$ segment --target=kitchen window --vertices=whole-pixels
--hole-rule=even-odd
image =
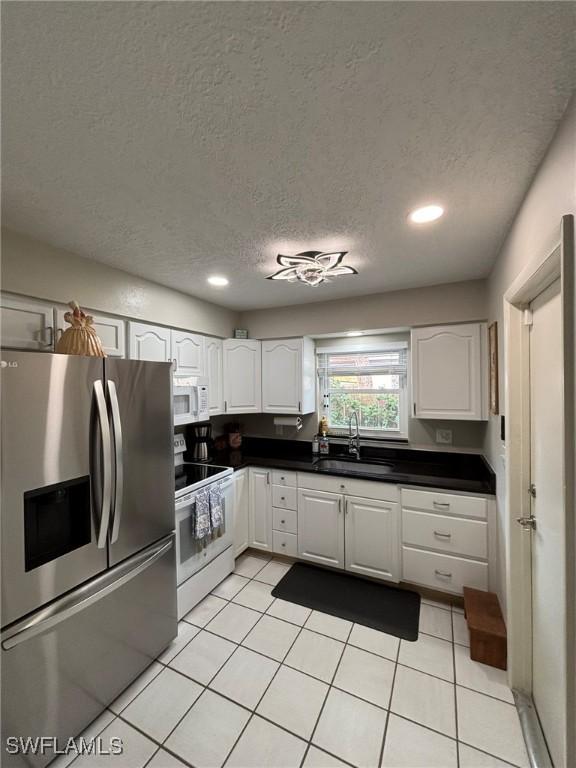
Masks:
[[[407,342],[390,342],[385,346],[371,350],[342,350],[338,349],[318,350],[318,369],[320,390],[323,406],[323,413],[327,416],[330,434],[348,434],[350,415],[357,410],[361,436],[368,437],[406,439],[408,419],[407,374]]]

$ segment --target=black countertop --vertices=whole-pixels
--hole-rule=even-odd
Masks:
[[[361,447],[363,471],[359,472],[354,459],[348,460],[347,445],[331,443],[329,457],[313,456],[310,442],[300,441],[244,437],[241,449],[214,453],[212,463],[231,467],[236,470],[249,466],[257,466],[366,479],[397,484],[439,488],[450,490],[489,494],[495,494],[496,477],[486,459],[480,454],[417,450],[403,448]],[[339,468],[322,469],[321,458],[344,459],[345,463]],[[374,474],[365,464],[374,462]]]

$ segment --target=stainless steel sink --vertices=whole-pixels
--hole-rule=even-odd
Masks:
[[[393,465],[386,463],[373,463],[360,460],[349,459],[324,458],[326,459],[318,459],[315,464],[317,471],[344,473],[352,475],[385,475],[394,471]]]

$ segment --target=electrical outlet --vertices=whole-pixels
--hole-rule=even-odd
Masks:
[[[436,444],[452,444],[452,430],[448,429],[436,429]]]

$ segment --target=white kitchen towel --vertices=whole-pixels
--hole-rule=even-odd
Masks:
[[[197,540],[201,540],[207,537],[211,532],[209,495],[208,490],[202,490],[196,493],[193,537]]]
[[[211,523],[213,531],[214,531],[224,524],[224,498],[222,492],[222,487],[220,483],[211,486],[209,493],[209,502]]]

